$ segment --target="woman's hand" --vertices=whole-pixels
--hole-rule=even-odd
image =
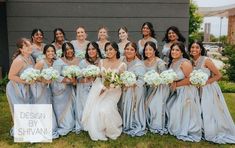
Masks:
[[[174,82],[170,84],[170,87],[172,91],[175,91],[177,86],[176,83],[177,82]]]

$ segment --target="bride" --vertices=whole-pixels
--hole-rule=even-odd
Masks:
[[[122,130],[122,120],[120,115],[118,111],[117,104],[121,96],[121,88],[105,88],[102,82],[102,78],[97,78],[93,84],[91,89],[88,95],[87,101],[85,105],[82,120],[82,124],[84,128],[89,134],[92,140],[107,140],[107,137],[112,139],[116,139],[121,134]],[[106,59],[100,61],[100,65],[101,71],[110,70],[120,73],[126,70],[126,65],[119,60],[120,56],[120,53],[118,49],[118,45],[114,42],[109,42],[105,44]]]

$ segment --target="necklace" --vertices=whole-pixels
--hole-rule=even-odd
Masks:
[[[152,67],[153,63],[154,65],[157,59],[155,56],[153,59],[147,60],[145,61],[146,65],[150,67],[151,65]]]

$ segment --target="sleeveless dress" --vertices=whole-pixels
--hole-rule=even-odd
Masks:
[[[32,95],[32,93],[30,89],[30,85],[28,84],[19,83],[12,80],[11,80],[7,83],[6,88],[6,94],[10,108],[12,116],[12,119],[14,119],[14,104],[32,104],[34,103],[34,99]],[[29,63],[25,60],[24,59],[21,55],[18,55],[17,58],[21,58],[24,62],[24,66],[19,72],[18,76],[20,76],[23,72],[26,69],[34,66],[34,61],[32,57],[30,57],[33,64],[33,65]],[[11,136],[13,136],[14,135],[13,130],[14,126],[10,131]]]
[[[214,82],[206,85],[200,88],[201,106],[203,122],[203,128],[204,136],[205,140],[214,142],[215,143],[223,144],[228,143],[235,143],[235,126],[231,116],[228,109],[223,95],[219,86],[217,82],[216,81]],[[212,74],[210,70],[204,66],[206,61],[207,57],[203,56],[201,56],[198,63],[195,68],[196,69],[200,69],[204,72],[208,74],[208,76],[211,76]]]
[[[36,63],[38,61],[42,59],[43,59],[44,54],[43,53],[43,49],[46,44],[44,43],[42,43],[42,50],[34,47],[32,49],[32,53],[31,55]]]
[[[138,43],[138,49],[139,53],[143,58],[143,54],[144,46],[141,45],[141,40],[139,40]],[[158,43],[156,39],[155,38],[151,38],[150,42],[151,41],[154,42],[156,44],[156,48],[158,48]]]
[[[145,134],[146,134],[146,118],[144,105],[145,99],[145,92],[143,76],[145,73],[145,68],[143,62],[138,59],[136,59],[128,63],[124,57],[124,61],[127,65],[127,71],[133,72],[137,77],[137,80],[136,87],[130,87],[125,90],[123,90],[123,92],[121,100],[121,111],[123,122],[123,132],[129,135],[134,136],[141,136]]]
[[[191,85],[187,85],[185,86],[181,86],[176,88],[176,91],[171,94],[167,101],[167,111],[168,121],[167,125],[169,133],[184,141],[200,142],[202,135],[202,124],[200,107],[199,96],[198,91],[196,87]],[[178,78],[178,80],[182,80],[185,77],[183,72],[180,67],[181,65],[184,61],[188,61],[189,60],[183,58],[181,59],[180,59],[175,63],[170,66],[176,73]]]
[[[115,139],[121,135],[122,129],[122,120],[120,114],[119,115],[117,104],[120,99],[121,95],[121,88],[112,88],[106,89],[101,95],[100,93],[104,87],[103,83],[101,78],[96,78],[88,95],[88,96],[84,109],[82,119],[82,124],[85,131],[88,131],[89,135],[92,140],[107,140],[107,137],[113,139]],[[113,69],[114,71],[119,72],[124,63],[121,63],[117,69]],[[101,61],[101,70],[105,70],[106,69],[102,66],[103,61]]]
[[[47,84],[41,82],[37,82],[35,83],[30,85],[30,86],[34,100],[34,104],[52,104],[52,95],[51,86]],[[54,139],[59,137],[59,134],[57,132],[57,123],[54,111],[53,104],[52,107],[52,138]],[[49,68],[50,67],[45,61],[45,59],[42,59],[43,63],[43,69]]]
[[[71,131],[74,129],[75,122],[74,119],[74,106],[73,106],[75,98],[75,90],[73,85],[72,84],[68,84],[62,83],[62,81],[64,78],[62,75],[62,71],[65,66],[67,66],[67,64],[60,58],[53,62],[53,68],[58,71],[61,75],[59,76],[58,80],[54,81],[51,83],[52,91],[52,102],[56,117],[58,125],[58,129],[57,131],[61,136],[66,135]]]
[[[146,103],[145,101],[146,112],[147,126],[150,131],[154,133],[158,133],[161,135],[162,135],[167,133],[166,122],[166,101],[169,96],[170,90],[168,85],[165,85],[161,84],[160,86],[154,87],[147,86]],[[145,66],[147,71],[154,70],[159,73],[159,74],[165,70],[166,70],[166,66],[164,61],[160,59],[159,59],[153,64],[155,65],[149,66],[151,67]]]
[[[83,111],[86,103],[87,99],[89,93],[93,82],[91,81],[84,83],[80,83],[78,79],[78,81],[76,91],[75,108],[75,132],[78,133],[83,129],[81,124],[82,116]],[[85,68],[89,65],[91,64],[87,62],[86,59],[84,59],[79,63],[79,67],[82,69]]]
[[[163,46],[162,53],[162,57],[163,61],[167,62],[165,63],[168,64],[169,63],[169,59],[170,47],[167,46],[167,44],[166,42]]]

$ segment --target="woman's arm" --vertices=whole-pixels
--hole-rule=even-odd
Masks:
[[[210,84],[214,82],[219,80],[222,76],[220,72],[216,67],[213,62],[209,59],[206,59],[205,63],[205,67],[209,69],[213,74],[207,81],[207,84]]]
[[[20,71],[23,67],[24,66],[24,62],[20,59],[15,59],[12,64],[9,71],[8,78],[10,80],[14,81],[18,83],[22,83],[26,84],[27,82],[19,78],[21,77],[19,76],[18,75]]]

